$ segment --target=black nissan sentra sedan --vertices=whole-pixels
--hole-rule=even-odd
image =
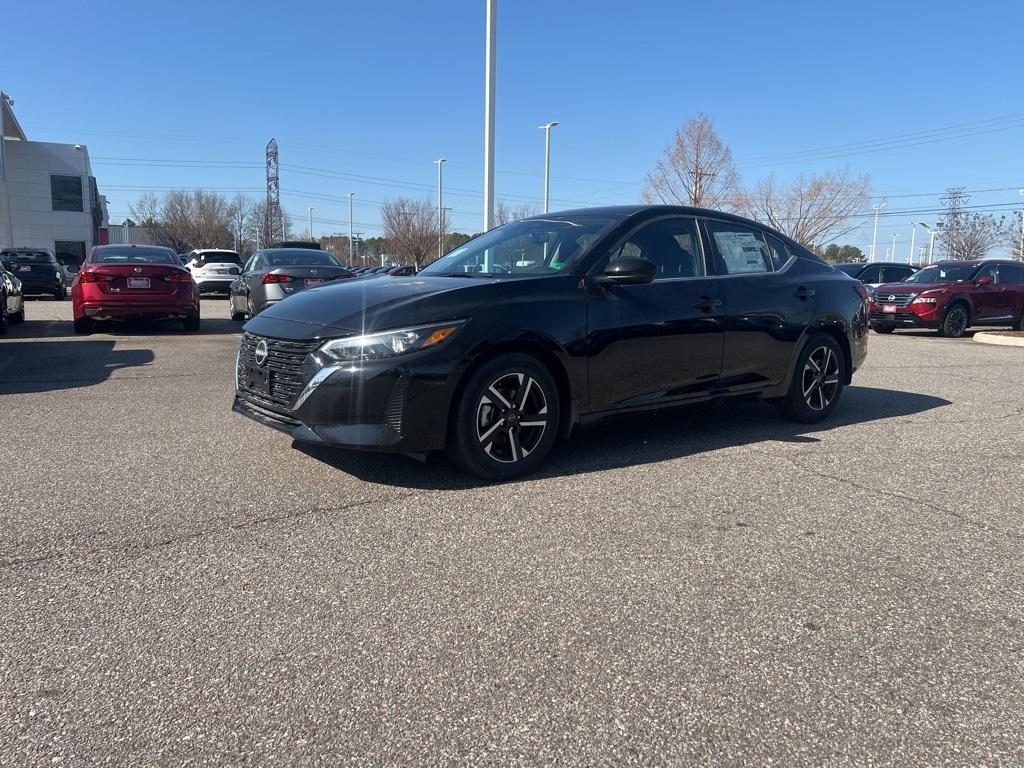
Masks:
[[[608,417],[736,397],[754,397],[775,403],[786,417],[809,424],[828,417],[866,354],[866,290],[861,284],[824,263],[804,247],[753,221],[708,210],[665,205],[584,209],[533,217],[498,227],[457,248],[416,275],[383,280],[351,280],[310,289],[275,304],[247,323],[236,365],[235,410],[299,440],[362,449],[420,454],[444,449],[462,469],[485,479],[505,479],[540,468],[556,439],[576,427]]]

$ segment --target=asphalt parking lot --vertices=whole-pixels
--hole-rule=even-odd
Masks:
[[[793,764],[1007,765],[1024,763],[1024,471],[1024,350],[913,333],[871,338],[868,361],[831,422],[808,430],[780,420],[771,408],[753,403],[618,423],[581,432],[558,448],[544,474],[505,485],[485,486],[456,473],[446,462],[295,448],[290,439],[229,412],[238,329],[220,299],[204,299],[201,334],[140,326],[115,335],[72,336],[69,302],[29,301],[27,322],[0,342],[0,435],[0,765],[346,764],[514,765]]]

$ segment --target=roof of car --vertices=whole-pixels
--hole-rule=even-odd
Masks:
[[[689,206],[661,204],[636,204],[631,205],[599,206],[559,211],[527,217],[530,219],[543,219],[547,217],[578,216],[609,216],[625,219],[635,216],[653,217],[659,214],[670,214],[695,216],[720,219],[755,226],[772,231],[789,245],[799,248],[804,252],[811,253],[810,249],[801,245],[789,237],[775,229],[768,224],[735,214],[717,210]]]
[[[926,266],[979,266],[983,264],[1021,264],[1021,262],[1013,259],[1005,258],[999,258],[995,259],[943,260],[932,263]]]
[[[916,269],[913,265],[907,264],[904,262],[891,262],[875,261],[873,262],[850,262],[838,263],[833,266],[837,267],[854,266],[858,267],[881,266],[908,267],[912,269]]]

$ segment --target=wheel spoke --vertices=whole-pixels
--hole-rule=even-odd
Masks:
[[[838,376],[831,376],[823,380],[823,384],[831,385],[834,384],[838,384]]]
[[[478,437],[482,444],[488,444],[493,441],[496,432],[505,422],[504,418],[500,418],[484,433]]]
[[[818,364],[813,358],[813,353],[808,358],[807,362],[813,369],[815,373],[820,373],[821,368]]]
[[[489,388],[489,392],[506,408],[513,408],[512,403],[507,400],[496,388],[493,383]]]
[[[819,410],[824,408],[826,404],[825,399],[823,387],[819,386],[817,390],[819,402]]]
[[[533,427],[546,427],[547,423],[546,421],[523,421],[519,423],[522,428]]]
[[[518,410],[522,411],[525,405],[531,388],[535,383],[533,377],[528,377],[525,383],[521,388],[516,406]]]
[[[515,462],[519,460],[521,452],[521,448],[516,434],[514,428],[509,427],[507,432],[509,441],[512,458],[512,462]]]

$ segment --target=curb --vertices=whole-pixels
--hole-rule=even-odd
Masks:
[[[986,344],[1008,346],[1024,347],[1024,335],[1018,336],[1009,336],[991,332],[976,332],[973,337],[974,341]]]

